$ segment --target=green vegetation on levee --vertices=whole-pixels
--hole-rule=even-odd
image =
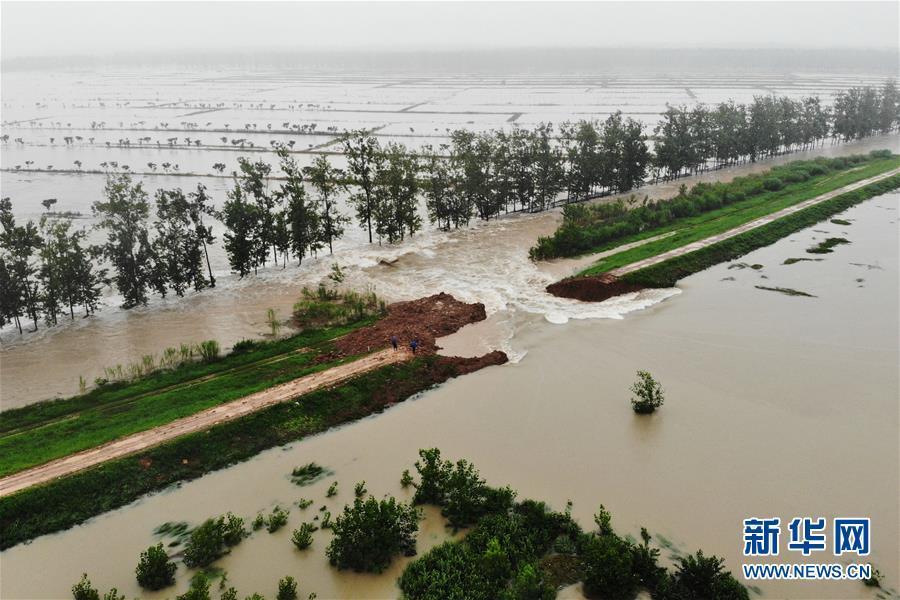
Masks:
[[[887,151],[875,151],[869,154],[791,162],[763,173],[740,177],[726,183],[698,183],[689,190],[684,185],[676,198],[654,202],[644,202],[638,207],[635,199],[608,204],[588,205],[570,205],[565,208],[563,222],[553,236],[540,238],[529,253],[535,260],[603,251],[661,236],[665,236],[606,257],[578,275],[596,275],[685,245],[717,234],[838,188],[890,170],[900,166],[900,158]]]
[[[673,287],[678,280],[720,263],[737,258],[757,249],[774,243],[792,233],[807,228],[868,199],[900,188],[900,175],[895,175],[839,195],[754,229],[700,249],[627,274],[622,277],[623,281],[647,287]]]
[[[240,342],[230,355],[214,363],[192,363],[170,371],[157,372],[136,381],[103,385],[83,395],[64,400],[54,400],[4,412],[0,435],[0,477],[137,432],[149,429],[290,380],[331,367],[348,359],[318,361],[319,357],[328,355],[332,348],[330,340],[373,321],[365,317],[352,324],[307,331],[286,339],[272,342]]]
[[[456,365],[438,356],[427,355],[405,362],[388,365],[361,375],[333,388],[303,395],[298,401],[278,404],[238,419],[218,425],[206,431],[190,434],[131,456],[107,462],[90,469],[0,498],[0,550],[45,534],[69,528],[91,517],[127,504],[147,493],[163,489],[176,482],[194,479],[208,472],[248,459],[263,450],[321,432],[335,425],[362,418],[457,375],[459,371]]]
[[[483,600],[553,599],[559,586],[582,581],[588,597],[633,599],[641,589],[649,591],[652,597],[669,600],[696,598],[724,600],[748,600],[748,592],[724,567],[722,559],[698,553],[677,559],[673,573],[658,564],[660,550],[650,546],[651,536],[642,529],[642,543],[634,543],[616,534],[611,525],[611,515],[601,506],[595,517],[596,530],[585,532],[571,517],[568,509],[563,513],[553,511],[544,503],[531,500],[515,502],[515,493],[508,488],[488,487],[472,464],[462,460],[455,464],[441,459],[439,449],[420,450],[421,460],[416,465],[419,475],[414,502],[439,505],[452,524],[472,528],[460,541],[445,542],[410,563],[398,581],[405,600],[443,600],[450,597]]]

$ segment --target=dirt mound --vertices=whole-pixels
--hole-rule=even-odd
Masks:
[[[554,283],[546,287],[546,291],[555,296],[575,299],[585,301],[599,302],[619,295],[644,289],[642,285],[625,282],[607,274],[597,276],[574,277]]]
[[[339,353],[346,355],[353,355],[378,349],[389,347],[391,336],[396,336],[402,346],[408,347],[411,340],[419,339],[419,352],[432,353],[436,350],[435,339],[455,332],[465,325],[486,319],[485,306],[481,303],[468,304],[457,300],[451,295],[442,292],[431,296],[415,300],[394,303],[387,307],[388,314],[370,326],[358,329],[336,340],[335,345]]]

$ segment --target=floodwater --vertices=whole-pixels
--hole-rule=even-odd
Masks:
[[[289,574],[299,580],[301,593],[317,592],[319,598],[384,598],[396,596],[395,580],[407,560],[399,560],[383,576],[340,574],[328,567],[324,552],[329,535],[318,532],[312,550],[299,554],[290,544],[290,532],[325,504],[332,513],[351,499],[354,482],[364,480],[373,495],[411,496],[398,485],[402,470],[411,467],[419,448],[438,446],[448,458],[470,458],[491,484],[512,486],[523,497],[542,498],[561,510],[571,498],[574,516],[587,527],[599,502],[606,505],[619,532],[637,534],[641,526],[671,541],[680,552],[703,550],[723,557],[736,574],[742,561],[742,518],[777,515],[784,522],[796,516],[866,516],[872,518],[872,564],[884,572],[886,587],[898,588],[900,525],[898,378],[899,194],[887,194],[842,213],[851,225],[820,224],[728,264],[717,266],[680,282],[681,293],[619,319],[572,319],[558,324],[516,303],[495,311],[487,323],[470,326],[444,341],[446,348],[472,352],[505,326],[515,333],[507,342],[519,361],[457,379],[372,417],[260,455],[251,460],[98,517],[81,526],[3,552],[3,598],[62,598],[85,570],[102,590],[116,586],[128,596],[140,594],[132,574],[140,551],[156,541],[152,529],[165,521],[198,521],[231,510],[249,520],[257,513],[307,497],[316,502],[303,513],[294,505],[288,526],[274,535],[259,531],[218,563],[242,595],[258,592],[272,596],[278,579]],[[849,582],[759,583],[764,598],[873,598],[874,590]],[[652,417],[635,416],[630,408],[628,388],[637,369],[650,370],[666,387],[666,405]],[[294,487],[288,476],[292,467],[312,461],[329,466],[336,474],[307,488]],[[421,551],[445,538],[438,514],[428,510],[420,538]],[[829,236],[852,241],[825,255],[806,254],[805,249]],[[179,566],[177,589],[146,597],[172,596],[186,588],[189,574]],[[791,288],[815,297],[790,296],[755,286]],[[340,483],[338,497],[325,500],[325,489],[334,479]],[[778,561],[803,562],[801,555],[783,550]],[[824,259],[783,265],[789,257]],[[620,312],[604,303],[585,310]],[[733,267],[737,263],[762,264],[762,270]],[[829,552],[810,561],[835,562]]]
[[[0,354],[0,404],[7,409],[50,398],[77,394],[80,375],[90,382],[103,374],[103,368],[140,360],[141,355],[161,352],[167,347],[214,338],[225,348],[244,338],[260,338],[268,328],[264,319],[270,306],[285,320],[303,288],[325,281],[334,261],[347,271],[346,287],[360,289],[370,287],[389,300],[411,299],[445,290],[464,301],[485,303],[489,315],[508,309],[541,316],[557,324],[571,319],[618,318],[672,296],[678,290],[650,290],[597,305],[549,296],[544,287],[590,262],[590,257],[536,265],[527,259],[527,250],[540,235],[550,234],[559,222],[559,210],[536,215],[514,215],[449,233],[428,230],[397,246],[370,245],[354,238],[337,245],[334,256],[304,261],[303,267],[271,268],[242,280],[228,275],[221,256],[218,288],[180,298],[152,299],[149,306],[126,311],[107,305],[91,319],[61,320],[62,325],[22,337],[9,331]],[[771,167],[778,163],[815,156],[858,153],[880,148],[898,149],[900,137],[893,135],[850,144],[828,145],[812,151],[643,188],[637,192],[655,198],[673,196],[680,185],[733,177]],[[492,345],[508,351],[514,361],[520,357],[509,346],[511,320],[496,316],[499,329],[490,336]],[[361,237],[363,231],[351,226],[348,231]]]

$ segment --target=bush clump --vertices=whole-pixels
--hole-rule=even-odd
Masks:
[[[135,571],[137,582],[142,588],[155,591],[175,584],[176,564],[170,560],[161,543],[154,546],[150,547],[140,555],[140,559]]]
[[[309,485],[333,473],[332,471],[313,462],[307,464],[293,469],[291,475],[292,482],[299,486]]]
[[[441,459],[440,451],[436,448],[420,451],[421,461],[417,461],[415,465],[420,477],[419,484],[412,483],[416,488],[413,500],[413,504],[433,504],[441,507],[442,515],[447,518],[450,526],[455,529],[464,528],[474,523],[484,515],[510,508],[516,495],[508,488],[494,488],[487,486],[474,465],[465,460],[459,460],[455,465],[451,462]]]
[[[374,316],[386,314],[386,306],[384,301],[378,298],[374,292],[370,291],[360,293],[352,291],[340,291],[329,288],[322,284],[315,290],[304,287],[301,292],[301,299],[294,304],[293,311],[293,323],[299,328],[304,329],[308,328],[350,324]]]
[[[405,600],[442,600],[449,598],[472,600],[547,600],[554,597],[559,586],[581,581],[588,596],[624,600],[633,598],[642,587],[654,597],[669,600],[747,600],[747,592],[724,568],[720,559],[706,559],[701,553],[683,560],[672,576],[658,564],[659,550],[650,546],[651,537],[645,529],[641,530],[642,543],[634,543],[617,535],[613,529],[611,515],[602,505],[595,516],[596,530],[587,534],[572,520],[569,505],[564,513],[552,511],[544,503],[527,500],[506,506],[494,506],[478,518],[468,535],[458,541],[446,541],[410,563],[397,582]],[[423,500],[441,505],[445,501],[453,466],[441,460],[438,449],[421,450],[417,468],[422,479],[416,486],[416,494]]]
[[[206,567],[226,553],[229,548],[240,543],[248,534],[243,525],[244,520],[229,513],[216,519],[209,519],[191,532],[184,550],[184,564],[189,567]]]
[[[631,390],[634,395],[631,399],[632,406],[634,411],[639,414],[648,414],[652,413],[662,405],[664,401],[664,392],[659,382],[655,380],[649,372],[640,370],[636,373],[638,378],[632,386]]]
[[[293,531],[292,536],[292,542],[298,550],[304,550],[310,547],[313,541],[312,533],[319,529],[313,523],[301,523],[301,526]]]
[[[278,589],[276,597],[276,600],[296,600],[298,596],[296,580],[292,576],[287,576],[278,581]]]
[[[413,556],[416,551],[416,534],[420,517],[418,509],[392,498],[378,500],[370,496],[365,500],[357,497],[352,506],[345,506],[342,514],[336,517],[332,525],[334,537],[327,549],[327,555],[331,564],[339,569],[351,569],[358,572],[381,572],[388,567],[394,556],[398,554]]]

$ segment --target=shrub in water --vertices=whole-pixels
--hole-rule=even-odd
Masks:
[[[663,404],[664,400],[664,393],[660,384],[652,376],[648,371],[637,371],[638,380],[632,385],[631,390],[634,395],[631,400],[634,411],[639,414],[648,414],[653,412]]]
[[[287,524],[288,518],[288,513],[279,506],[276,506],[268,518],[266,523],[268,532],[273,533]]]
[[[279,581],[276,600],[296,600],[298,596],[297,589],[297,583],[292,576],[287,576]]]
[[[155,546],[150,547],[140,555],[140,559],[135,571],[138,584],[144,589],[157,590],[175,584],[175,578],[176,564],[169,560],[161,542]]]
[[[633,572],[631,546],[613,533],[605,535],[587,535],[583,538],[581,553],[584,565],[584,590],[590,596],[596,596],[604,598],[615,598],[626,599],[635,597],[639,581]]]
[[[73,600],[101,600],[97,589],[93,588],[91,583],[86,573],[84,573],[80,581],[72,587]]]
[[[748,592],[729,572],[724,570],[724,560],[714,556],[704,557],[702,550],[695,554],[679,559],[675,572],[664,585],[665,589],[662,596],[688,600],[699,600],[713,597],[717,600],[749,600]]]
[[[310,547],[313,540],[312,533],[318,529],[313,523],[302,523],[300,527],[294,530],[292,536],[292,542],[298,550],[304,550]]]
[[[210,586],[208,578],[202,573],[197,573],[192,579],[188,591],[183,594],[176,597],[176,600],[210,600]]]
[[[388,567],[395,554],[414,555],[416,544],[415,535],[418,530],[419,513],[417,509],[393,498],[378,500],[369,496],[365,501],[357,497],[352,506],[345,506],[342,514],[336,518],[332,526],[334,537],[327,550],[330,563],[339,569],[350,569],[360,572],[381,572]]]

